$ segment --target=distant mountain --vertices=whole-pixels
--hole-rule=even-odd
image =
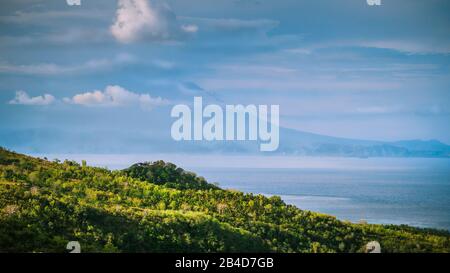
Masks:
[[[53,129],[43,130],[16,130],[0,133],[0,145],[25,153],[95,153],[104,154],[117,153],[121,154],[144,153],[178,153],[201,154],[260,154],[259,143],[254,141],[174,141],[170,135],[170,130],[137,131],[131,132],[125,131],[119,134],[106,131],[72,132],[66,132]],[[446,157],[450,157],[450,146],[436,140],[407,140],[391,142],[334,137],[284,128],[280,128],[280,144],[277,151],[263,154],[319,156],[354,157]]]
[[[352,139],[333,137],[310,133],[288,129],[282,129],[280,133],[280,146],[277,153],[318,156],[335,156],[358,157],[450,157],[450,146],[436,140],[430,140],[426,141],[420,140],[410,140],[391,142],[364,140]]]
[[[311,133],[290,129],[280,128],[280,143],[277,151],[265,154],[284,155],[315,156],[358,157],[364,158],[371,157],[450,157],[450,146],[436,140],[409,140],[393,142],[354,139],[334,137]],[[174,142],[172,148],[178,151],[193,153],[221,153],[250,154],[259,153],[259,143],[248,141],[239,141],[237,142]]]
[[[443,152],[447,153],[447,156],[450,152],[450,146],[436,140],[430,140],[426,141],[420,140],[410,140],[406,141],[402,141],[392,142],[392,144],[401,147],[405,148],[411,151],[426,151],[439,152]]]

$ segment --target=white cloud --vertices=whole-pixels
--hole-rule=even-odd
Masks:
[[[185,32],[192,33],[196,33],[198,31],[198,27],[197,25],[193,25],[189,24],[191,25],[182,25],[181,27]]]
[[[370,48],[385,49],[394,50],[402,53],[411,54],[450,54],[450,40],[446,39],[433,40],[424,38],[422,39],[398,39],[370,40],[371,39],[363,40],[332,41],[330,42],[320,43],[312,45],[308,50],[313,51],[319,49],[325,48],[344,47],[361,47]]]
[[[132,63],[136,61],[135,56],[128,54],[124,53],[118,55],[111,59],[93,59],[88,61],[84,63],[73,65],[63,65],[51,63],[43,63],[27,65],[20,65],[5,63],[0,63],[0,73],[12,73],[34,75],[50,75],[73,74],[83,73],[96,72],[113,68],[115,66],[124,65]]]
[[[4,35],[0,36],[2,43],[1,45],[6,47],[25,46],[31,45],[34,46],[55,45],[68,46],[94,44],[104,44],[109,43],[112,39],[111,35],[108,29],[106,29],[99,27],[92,27],[88,28],[76,27],[70,28],[66,27],[66,28],[53,31],[49,33],[27,33],[20,35]]]
[[[359,107],[356,109],[356,113],[367,114],[402,114],[400,113],[407,114],[411,114],[428,115],[432,114],[433,115],[448,114],[449,112],[443,105],[435,104],[432,102],[428,102],[424,104],[417,104],[411,103],[410,105],[406,106],[395,105],[391,106],[375,106]]]
[[[55,100],[54,96],[53,96],[49,94],[45,94],[41,96],[31,97],[24,91],[17,91],[16,94],[15,98],[13,100],[9,101],[9,104],[31,105],[47,105],[52,104]]]
[[[290,48],[292,49],[288,49],[282,50],[289,53],[290,53],[302,55],[310,55],[312,52],[312,50],[305,48]]]
[[[199,29],[195,25],[184,26],[180,26],[175,15],[167,4],[158,4],[145,0],[119,0],[116,20],[110,28],[112,35],[119,41],[123,43],[128,43],[141,40],[160,41],[176,40],[184,33],[191,33],[195,32]]]
[[[356,113],[369,114],[384,114],[400,112],[402,110],[401,108],[397,106],[393,107],[381,106],[369,106],[365,107],[359,107],[356,109]]]
[[[104,91],[96,90],[75,95],[71,98],[66,98],[63,100],[67,103],[70,103],[79,105],[92,106],[108,106],[112,107],[117,106],[122,106],[139,105],[145,109],[151,109],[155,107],[160,106],[167,105],[168,101],[160,97],[152,97],[148,94],[140,94],[132,92],[118,85],[112,86],[107,86]]]
[[[232,18],[213,18],[191,17],[182,17],[179,19],[182,19],[193,24],[194,25],[187,25],[183,28],[188,28],[192,30],[192,32],[197,31],[199,27],[198,28],[198,24],[202,30],[216,32],[214,31],[235,33],[238,32],[266,32],[275,28],[279,25],[278,21],[266,19],[261,19],[247,20]]]
[[[385,49],[389,49],[398,51],[413,54],[450,54],[450,44],[447,40],[447,42],[434,43],[429,41],[420,41],[398,40],[380,40],[378,41],[365,41],[359,42],[359,45],[365,47],[369,47]]]
[[[81,19],[86,20],[100,20],[98,19],[106,20],[107,18],[102,11],[94,10],[86,10],[73,9],[69,10],[48,10],[36,12],[31,12],[17,11],[10,15],[4,15],[0,16],[0,22],[4,23],[23,24],[52,24],[56,20],[66,20],[69,18]]]
[[[172,69],[176,66],[175,63],[169,61],[157,59],[157,60],[152,61],[153,65],[154,65],[159,68],[166,70],[168,70]]]
[[[213,27],[218,29],[231,31],[254,30],[261,30],[266,31],[276,27],[279,23],[277,21],[264,19],[252,20],[230,19],[217,19],[212,22]]]

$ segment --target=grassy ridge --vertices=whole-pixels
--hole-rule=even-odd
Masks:
[[[362,252],[366,243],[372,240],[380,241],[383,252],[450,252],[450,234],[445,231],[398,226],[355,224],[339,221],[334,217],[302,210],[286,204],[278,197],[267,198],[261,195],[246,194],[236,191],[223,190],[188,172],[169,163],[161,162],[136,164],[123,171],[110,171],[106,169],[91,167],[71,161],[55,162],[34,158],[0,149],[0,252],[64,252],[67,241],[79,241],[84,252]]]

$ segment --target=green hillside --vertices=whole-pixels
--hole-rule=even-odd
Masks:
[[[34,158],[0,149],[0,252],[65,252],[67,241],[79,241],[83,252],[362,252],[366,243],[373,240],[379,241],[383,252],[450,252],[450,234],[444,231],[398,226],[356,224],[340,221],[331,216],[302,210],[286,204],[278,197],[267,197],[222,189],[172,164],[163,162],[137,164],[123,171],[114,171],[82,165],[71,161],[55,162]]]

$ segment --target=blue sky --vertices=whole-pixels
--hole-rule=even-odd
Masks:
[[[141,146],[165,146],[170,138],[170,109],[176,103],[192,103],[193,96],[202,95],[206,101],[222,104],[280,104],[280,126],[305,131],[334,136],[375,140],[436,139],[450,144],[450,2],[445,0],[383,0],[381,6],[368,6],[365,0],[326,1],[322,0],[160,0],[81,1],[82,6],[68,6],[65,0],[13,0],[2,1],[0,13],[0,144],[19,150],[39,152],[66,150],[70,145],[85,152],[95,152],[98,146],[115,147],[114,152],[137,152]]]

